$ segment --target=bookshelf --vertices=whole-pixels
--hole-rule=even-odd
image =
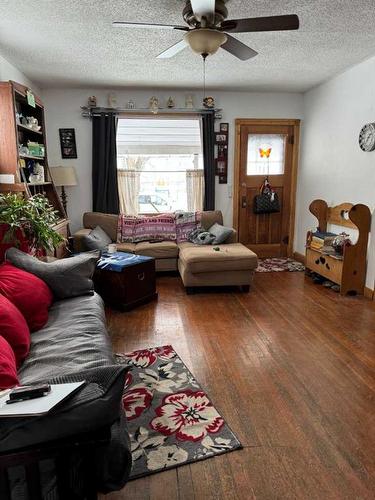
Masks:
[[[44,107],[40,98],[35,95],[35,106],[30,105],[27,98],[28,88],[14,81],[0,82],[0,174],[12,175],[14,179],[14,184],[0,184],[0,192],[17,192],[22,193],[26,196],[32,196],[38,194],[45,196],[57,212],[59,219],[55,229],[66,239],[68,235],[68,220],[64,209],[51,177],[48,165],[48,159],[46,143]],[[43,179],[38,182],[30,176],[36,163]],[[55,250],[55,257],[62,257],[65,253],[65,243],[59,248]],[[38,127],[28,123],[27,117],[34,117],[38,122]],[[31,144],[37,144],[41,146],[33,148],[27,146]]]
[[[316,199],[310,205],[309,210],[318,219],[318,231],[323,232],[327,232],[327,228],[332,225],[336,226],[358,230],[358,238],[355,244],[345,247],[342,256],[338,255],[331,255],[315,248],[311,248],[307,243],[306,250],[305,265],[307,269],[324,277],[340,286],[340,292],[342,295],[351,294],[363,294],[365,286],[367,251],[371,220],[371,214],[369,209],[366,205],[360,204],[355,205],[348,203],[344,203],[337,206],[329,207],[324,200]]]

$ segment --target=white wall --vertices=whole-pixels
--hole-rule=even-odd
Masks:
[[[375,152],[367,153],[362,152],[358,144],[358,137],[361,127],[366,123],[375,121],[375,57],[352,68],[314,89],[304,95],[304,114],[297,195],[297,213],[295,247],[296,252],[304,253],[306,230],[315,227],[315,218],[308,212],[308,206],[313,199],[320,198],[326,200],[330,206],[346,202],[367,204],[373,212],[375,205]],[[374,237],[370,247],[366,285],[370,288],[374,289],[375,267]]]
[[[0,81],[5,81],[12,80],[16,82],[24,85],[28,87],[33,90],[36,95],[40,95],[40,90],[37,85],[27,78],[23,73],[10,63],[0,54]]]
[[[95,89],[43,89],[42,96],[46,110],[47,138],[49,161],[50,166],[67,165],[72,165],[76,167],[79,186],[67,189],[69,214],[73,231],[81,226],[82,213],[92,209],[91,186],[91,121],[81,117],[80,105],[86,105],[88,96],[97,95],[99,106],[107,106],[107,96],[109,92],[114,92],[117,97],[117,106],[125,106],[126,102],[131,99],[135,101],[137,107],[148,107],[148,100],[151,95],[156,95],[159,99],[160,105],[165,106],[166,99],[171,95],[176,99],[176,107],[185,107],[185,95],[194,92],[168,91],[154,91],[128,90],[107,91]],[[223,211],[225,223],[231,226],[232,222],[232,184],[234,145],[234,118],[302,118],[303,99],[301,94],[289,93],[249,93],[213,92],[216,102],[216,106],[223,109],[223,117],[221,121],[229,122],[230,126],[229,147],[229,172],[228,185],[216,185],[216,208]],[[78,156],[77,160],[62,160],[59,141],[58,128],[71,127],[75,128]],[[200,96],[196,92],[195,99],[195,105],[199,104]]]

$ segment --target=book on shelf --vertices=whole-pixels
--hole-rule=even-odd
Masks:
[[[311,235],[309,245],[311,249],[319,250],[324,247],[331,247],[334,239],[337,235],[333,233],[328,232],[322,233],[324,232],[320,232],[311,233]]]

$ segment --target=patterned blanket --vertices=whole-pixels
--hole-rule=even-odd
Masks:
[[[136,243],[144,241],[175,241],[179,243],[184,241],[188,241],[189,234],[199,226],[201,218],[201,212],[177,212],[174,214],[160,214],[153,216],[129,216],[124,214],[120,214],[118,221],[117,243]]]

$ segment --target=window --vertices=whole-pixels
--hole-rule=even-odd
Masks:
[[[121,211],[128,214],[149,213],[163,213],[179,210],[190,211],[201,210],[203,206],[204,183],[200,125],[199,118],[194,118],[189,119],[154,117],[141,118],[122,118],[118,119],[117,140],[117,162],[119,186],[120,205]]]
[[[286,135],[270,134],[254,134],[248,136],[247,165],[247,175],[279,175],[284,173],[285,149]]]

